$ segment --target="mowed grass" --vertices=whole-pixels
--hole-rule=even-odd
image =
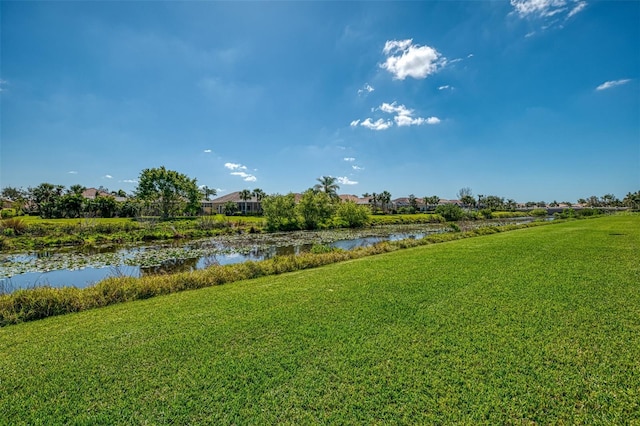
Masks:
[[[409,249],[304,271],[180,293],[2,328],[0,332],[0,424],[363,424],[640,424],[640,216],[628,215],[570,222]]]

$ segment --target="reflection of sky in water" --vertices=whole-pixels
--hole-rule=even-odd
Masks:
[[[255,261],[263,260],[277,256],[298,254],[310,251],[312,244],[291,245],[280,246],[272,245],[261,248],[254,247],[250,250],[240,253],[227,251],[223,253],[210,254],[184,259],[170,259],[163,261],[160,265],[145,267],[123,265],[124,261],[132,259],[138,254],[146,252],[150,253],[172,247],[139,247],[114,250],[111,254],[112,258],[118,266],[90,266],[74,269],[62,269],[45,272],[30,272],[17,274],[10,278],[0,278],[0,293],[13,291],[20,288],[28,288],[38,286],[65,287],[66,286],[87,287],[109,277],[126,276],[138,277],[142,275],[188,271],[219,265],[235,264],[250,260]],[[385,240],[398,240],[408,238],[422,238],[426,233],[400,233],[392,234],[386,237],[368,237],[340,240],[326,245],[344,250],[350,250],[360,247],[366,247]],[[14,262],[34,262],[38,264],[38,259],[61,259],[63,264],[59,267],[64,267],[64,259],[68,256],[63,252],[47,252],[35,254],[23,254],[6,256],[5,259],[10,259]],[[181,248],[196,249],[198,245],[187,243]],[[219,249],[227,248],[215,243],[211,245]],[[0,277],[8,274],[0,267]],[[86,254],[87,259],[91,259],[90,254]]]

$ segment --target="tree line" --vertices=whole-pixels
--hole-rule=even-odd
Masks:
[[[45,183],[26,189],[8,187],[2,188],[0,195],[11,202],[15,214],[32,214],[47,218],[158,216],[165,218],[186,215],[197,215],[201,210],[201,201],[217,194],[215,189],[197,185],[197,180],[163,167],[144,169],[140,174],[137,187],[131,197],[122,190],[110,192],[101,186],[93,198],[84,197],[83,192],[87,189],[81,185],[64,186]],[[337,192],[339,188],[336,177],[322,176],[313,187],[304,192],[298,201],[293,194],[283,195],[267,195],[260,189],[241,191],[239,195],[244,202],[244,213],[247,213],[247,201],[255,197],[261,213],[265,215],[268,225],[276,229],[315,229],[330,226],[332,222],[343,223],[343,226],[355,226],[365,220],[367,214],[414,213],[422,210],[435,212],[441,199],[436,195],[419,198],[412,194],[408,196],[409,205],[398,208],[391,203],[392,195],[387,191],[361,194],[369,200],[369,208],[353,203],[340,202]],[[494,195],[474,195],[470,187],[460,188],[457,194],[462,208],[492,211],[501,210],[515,210],[518,206],[514,200]],[[611,194],[578,199],[577,203],[589,207],[626,207],[636,210],[640,210],[640,191],[628,193],[622,201]],[[529,201],[524,205],[529,208],[565,206],[571,207],[572,203],[566,201],[549,203]],[[224,207],[225,213],[230,215],[238,213],[238,204],[229,201]]]

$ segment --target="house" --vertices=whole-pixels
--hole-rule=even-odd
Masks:
[[[203,214],[224,214],[225,206],[229,201],[237,204],[237,211],[243,214],[257,214],[260,210],[260,204],[255,196],[251,193],[251,197],[246,200],[244,200],[240,197],[241,191],[235,191],[235,192],[219,197],[213,200],[202,200]]]
[[[125,197],[116,196],[113,194],[100,189],[92,188],[86,188],[81,194],[83,198],[92,200],[98,197],[112,197],[118,202],[123,202],[128,199]]]

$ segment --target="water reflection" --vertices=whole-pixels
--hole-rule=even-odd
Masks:
[[[354,231],[306,232],[240,236],[224,239],[215,238],[198,241],[171,243],[155,246],[90,248],[86,249],[49,250],[37,253],[0,256],[0,294],[11,292],[17,289],[41,286],[62,287],[66,286],[87,287],[108,277],[121,276],[131,276],[135,277],[193,271],[213,266],[264,260],[276,256],[295,255],[310,251],[314,244],[322,244],[344,250],[351,250],[372,245],[384,241],[391,241],[411,238],[418,239],[433,233],[445,232],[445,226],[437,224],[414,226],[390,226],[383,229]]]

